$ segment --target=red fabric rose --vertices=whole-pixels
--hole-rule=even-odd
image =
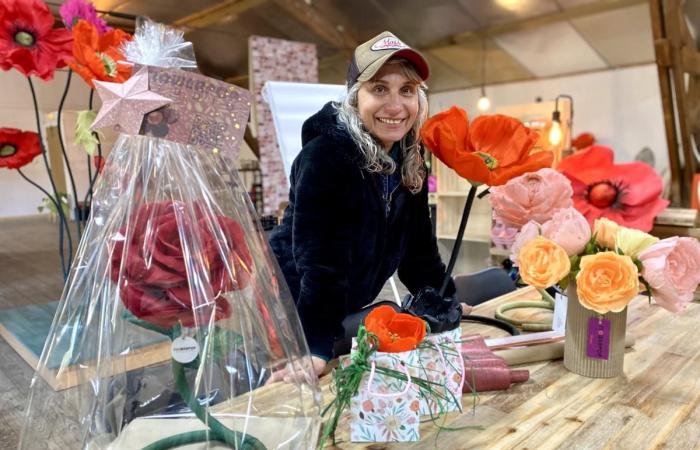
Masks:
[[[15,68],[26,76],[35,75],[45,80],[50,80],[57,68],[65,67],[67,59],[71,57],[72,51],[72,35],[68,29],[53,29],[55,20],[47,5],[42,0],[0,0],[0,69],[7,70]]]
[[[198,215],[199,221],[190,223],[184,212],[185,204],[177,202],[143,204],[120,231],[120,238],[115,245],[112,253],[111,280],[119,285],[121,298],[126,308],[138,318],[168,329],[180,321],[183,326],[194,326],[195,322],[206,323],[215,314],[214,320],[224,319],[230,315],[230,306],[222,294],[246,287],[251,273],[252,258],[244,239],[244,233],[237,221],[218,215],[210,226],[210,217],[203,213]],[[181,241],[183,237],[190,241],[185,244],[186,254]],[[190,279],[197,279],[196,283],[190,284]]]
[[[0,168],[19,169],[32,161],[37,156],[41,154],[40,142],[38,134],[34,132],[25,132],[18,129],[10,128],[0,128]]]

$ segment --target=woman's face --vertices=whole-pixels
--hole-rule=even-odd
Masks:
[[[408,79],[402,72],[400,64],[387,63],[379,71],[374,79],[363,83],[358,93],[358,109],[360,117],[370,134],[380,141],[385,150],[389,150],[394,143],[402,139],[412,128],[416,120],[419,107],[418,84]]]

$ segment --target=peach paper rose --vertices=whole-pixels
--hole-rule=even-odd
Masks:
[[[555,170],[548,168],[544,168],[534,172],[530,172],[509,180],[505,185],[491,187],[489,199],[494,211],[495,217],[508,226],[520,228],[529,220],[533,220],[539,223],[543,223],[550,219],[556,211],[562,208],[572,207],[572,198],[573,192],[570,181],[563,175]]]
[[[607,251],[590,255],[582,256],[580,264],[580,270],[576,277],[578,298],[581,305],[600,314],[604,314],[608,312],[621,312],[639,292],[638,270],[632,259],[628,256],[618,254],[612,251]]]
[[[519,252],[527,243],[533,240],[540,235],[540,227],[538,223],[534,221],[530,221],[525,224],[517,234],[511,248],[511,253],[510,258],[515,266],[519,266]]]
[[[565,250],[560,246],[554,242],[541,236],[540,235],[526,244],[520,251],[518,256],[520,267],[520,275],[526,284],[539,288],[547,288],[557,283],[566,276],[567,276],[570,270],[570,260]]]
[[[681,312],[693,298],[693,294],[700,282],[700,241],[690,237],[672,237],[660,241],[652,245],[638,256],[643,266],[642,275],[652,288],[652,294],[656,302],[664,308],[672,312]]]
[[[589,241],[591,237],[591,231],[589,223],[585,217],[573,207],[569,207],[558,211],[553,215],[552,219],[543,224],[541,228],[542,234],[545,238],[552,240],[563,248],[569,256],[577,255],[582,252]]]
[[[600,218],[595,220],[594,225],[594,233],[597,244],[610,250],[614,250],[616,247],[616,234],[620,227],[616,222],[605,218]]]

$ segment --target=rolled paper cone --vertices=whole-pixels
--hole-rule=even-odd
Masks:
[[[547,344],[497,351],[493,352],[498,356],[504,359],[509,366],[554,360],[563,358],[564,350],[564,342],[557,342]],[[626,334],[625,339],[625,348],[632,347],[635,343],[635,337],[630,334]]]

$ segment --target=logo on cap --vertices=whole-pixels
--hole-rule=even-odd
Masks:
[[[393,49],[399,49],[410,48],[397,38],[393,37],[384,37],[384,38],[376,42],[371,46],[371,50],[375,51],[379,51]]]

